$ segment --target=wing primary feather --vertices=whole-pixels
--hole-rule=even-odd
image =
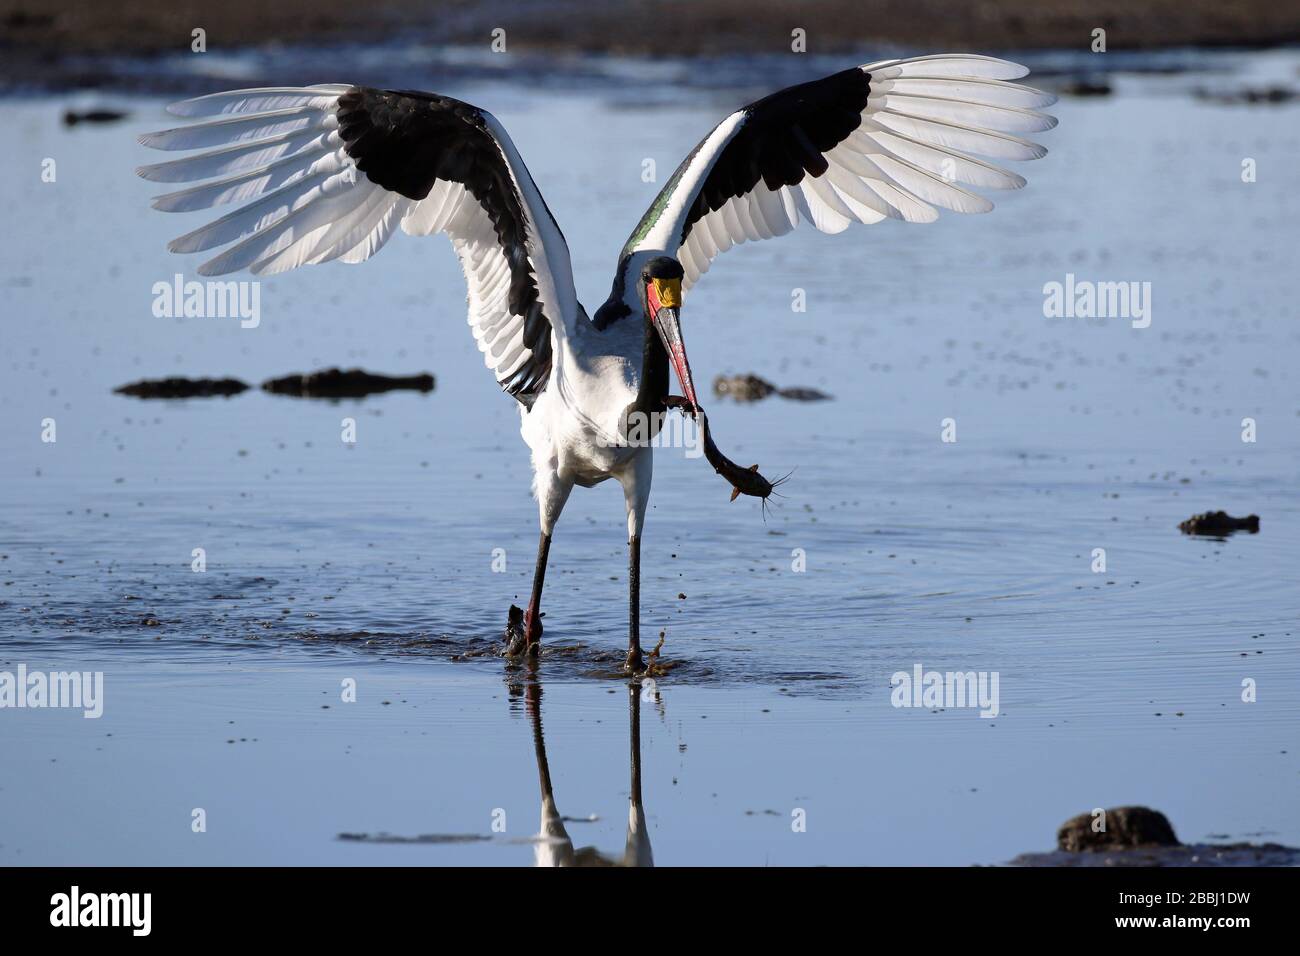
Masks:
[[[285,157],[304,156],[318,152],[336,150],[342,144],[336,131],[307,130],[231,146],[161,163],[138,167],[135,172],[144,179],[159,182],[190,182],[241,171],[266,164]]]
[[[162,150],[183,150],[208,147],[224,146],[234,143],[257,140],[310,129],[329,129],[338,123],[334,114],[312,107],[299,107],[257,114],[235,115],[226,118],[144,134],[138,140],[142,145]]]

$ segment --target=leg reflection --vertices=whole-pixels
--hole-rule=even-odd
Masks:
[[[536,667],[529,666],[529,679],[524,688],[525,706],[532,729],[541,796],[540,829],[534,848],[535,865],[547,867],[585,866],[616,866],[643,867],[654,866],[642,796],[640,741],[640,722],[641,688],[635,683],[628,684],[631,770],[629,815],[625,848],[621,858],[602,853],[595,847],[575,848],[565,825],[565,819],[556,806],[547,756],[542,717],[542,687],[536,678]]]
[[[650,867],[654,865],[642,796],[640,727],[641,687],[631,681],[628,686],[629,694],[630,758],[631,767],[630,803],[627,838],[622,865],[633,867]]]

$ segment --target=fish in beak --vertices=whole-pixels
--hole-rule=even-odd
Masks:
[[[682,299],[681,278],[650,278],[646,290],[647,305],[652,322],[660,337],[674,369],[683,393],[691,407],[692,416],[698,413],[699,405],[680,325],[680,310]]]
[[[706,457],[715,470],[732,485],[731,501],[743,494],[767,500],[786,478],[771,482],[759,473],[757,464],[745,469],[726,458],[716,446],[705,414],[698,401],[680,325],[683,270],[679,262],[668,257],[658,257],[646,263],[642,276],[644,282],[646,311],[661,340],[679,381],[684,397],[664,396],[667,407],[683,409],[687,406],[704,437]]]

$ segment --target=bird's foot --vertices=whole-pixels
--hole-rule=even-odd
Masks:
[[[658,663],[665,640],[665,636],[661,633],[658,642],[647,657],[643,655],[639,644],[629,648],[624,672],[632,676],[651,677],[666,673],[666,669]]]
[[[540,639],[543,631],[540,619],[512,604],[508,613],[508,620],[505,631],[507,644],[503,655],[510,658],[517,658],[524,655],[535,656],[540,652]]]

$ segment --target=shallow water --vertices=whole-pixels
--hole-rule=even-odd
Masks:
[[[1118,78],[1116,97],[1061,102],[1048,158],[1021,168],[1031,185],[988,214],[915,227],[891,222],[829,238],[809,230],[725,254],[692,294],[683,318],[697,376],[748,371],[833,393],[833,402],[708,403],[718,443],[735,461],[793,475],[766,521],[752,498],[735,501],[703,460],[661,449],[643,550],[644,637],[664,632],[670,670],[640,704],[642,784],[656,863],[990,864],[1051,846],[1059,822],[1089,808],[1140,803],[1165,811],[1186,843],[1211,838],[1299,843],[1296,485],[1300,436],[1294,310],[1297,106],[1217,107],[1187,95],[1209,76]],[[625,634],[624,517],[617,485],[574,493],[557,532],[544,607],[548,653],[531,676],[487,654],[531,578],[537,519],[514,403],[494,387],[463,324],[464,283],[445,241],[398,239],[362,268],[334,264],[262,283],[262,321],[154,318],[151,286],[199,262],[167,255],[163,245],[201,218],[154,213],[133,166],[157,160],[133,136],[168,123],[158,100],[138,100],[127,123],[64,130],[59,98],[0,101],[14,147],[6,153],[3,252],[6,313],[0,394],[0,668],[103,670],[105,716],[25,709],[0,711],[0,861],[7,863],[534,863],[538,757],[523,688],[538,680],[555,797],[574,842],[621,855],[627,815],[629,692],[612,674]],[[603,301],[618,249],[658,186],[641,182],[642,160],[655,158],[661,178],[737,99],[693,90],[636,116],[627,77],[613,84],[538,93],[519,83],[467,83],[444,90],[492,109],[506,123],[570,241],[580,295],[590,308]],[[328,365],[436,374],[437,390],[328,404],[251,392],[232,398],[148,403],[111,394],[117,384],[160,375],[233,375],[251,382]],[[1085,279],[1151,281],[1153,322],[1043,318],[1044,282]],[[928,670],[998,672],[1000,713],[891,707],[890,676],[919,664]],[[1262,515],[1262,532],[1221,541],[1180,536],[1179,520],[1216,508]],[[339,840],[339,834],[478,835],[486,840],[403,842]],[[1230,61],[1245,72],[1295,68],[1275,53]],[[208,810],[208,833],[190,832],[192,808]],[[1258,182],[1241,183],[1242,158],[1257,159]],[[356,445],[339,440],[343,417],[357,420]],[[39,181],[43,158],[57,160],[57,183]],[[339,700],[343,679],[358,681],[357,703]],[[57,420],[57,442],[40,441],[43,418]],[[957,442],[941,442],[942,419],[955,418]],[[1257,420],[1258,441],[1241,441],[1244,417]],[[1258,702],[1241,702],[1243,679],[1257,682]],[[192,549],[206,549],[207,571],[191,571]],[[807,312],[790,311],[794,288],[806,290]],[[1107,571],[1093,573],[1093,548],[1105,548]]]

